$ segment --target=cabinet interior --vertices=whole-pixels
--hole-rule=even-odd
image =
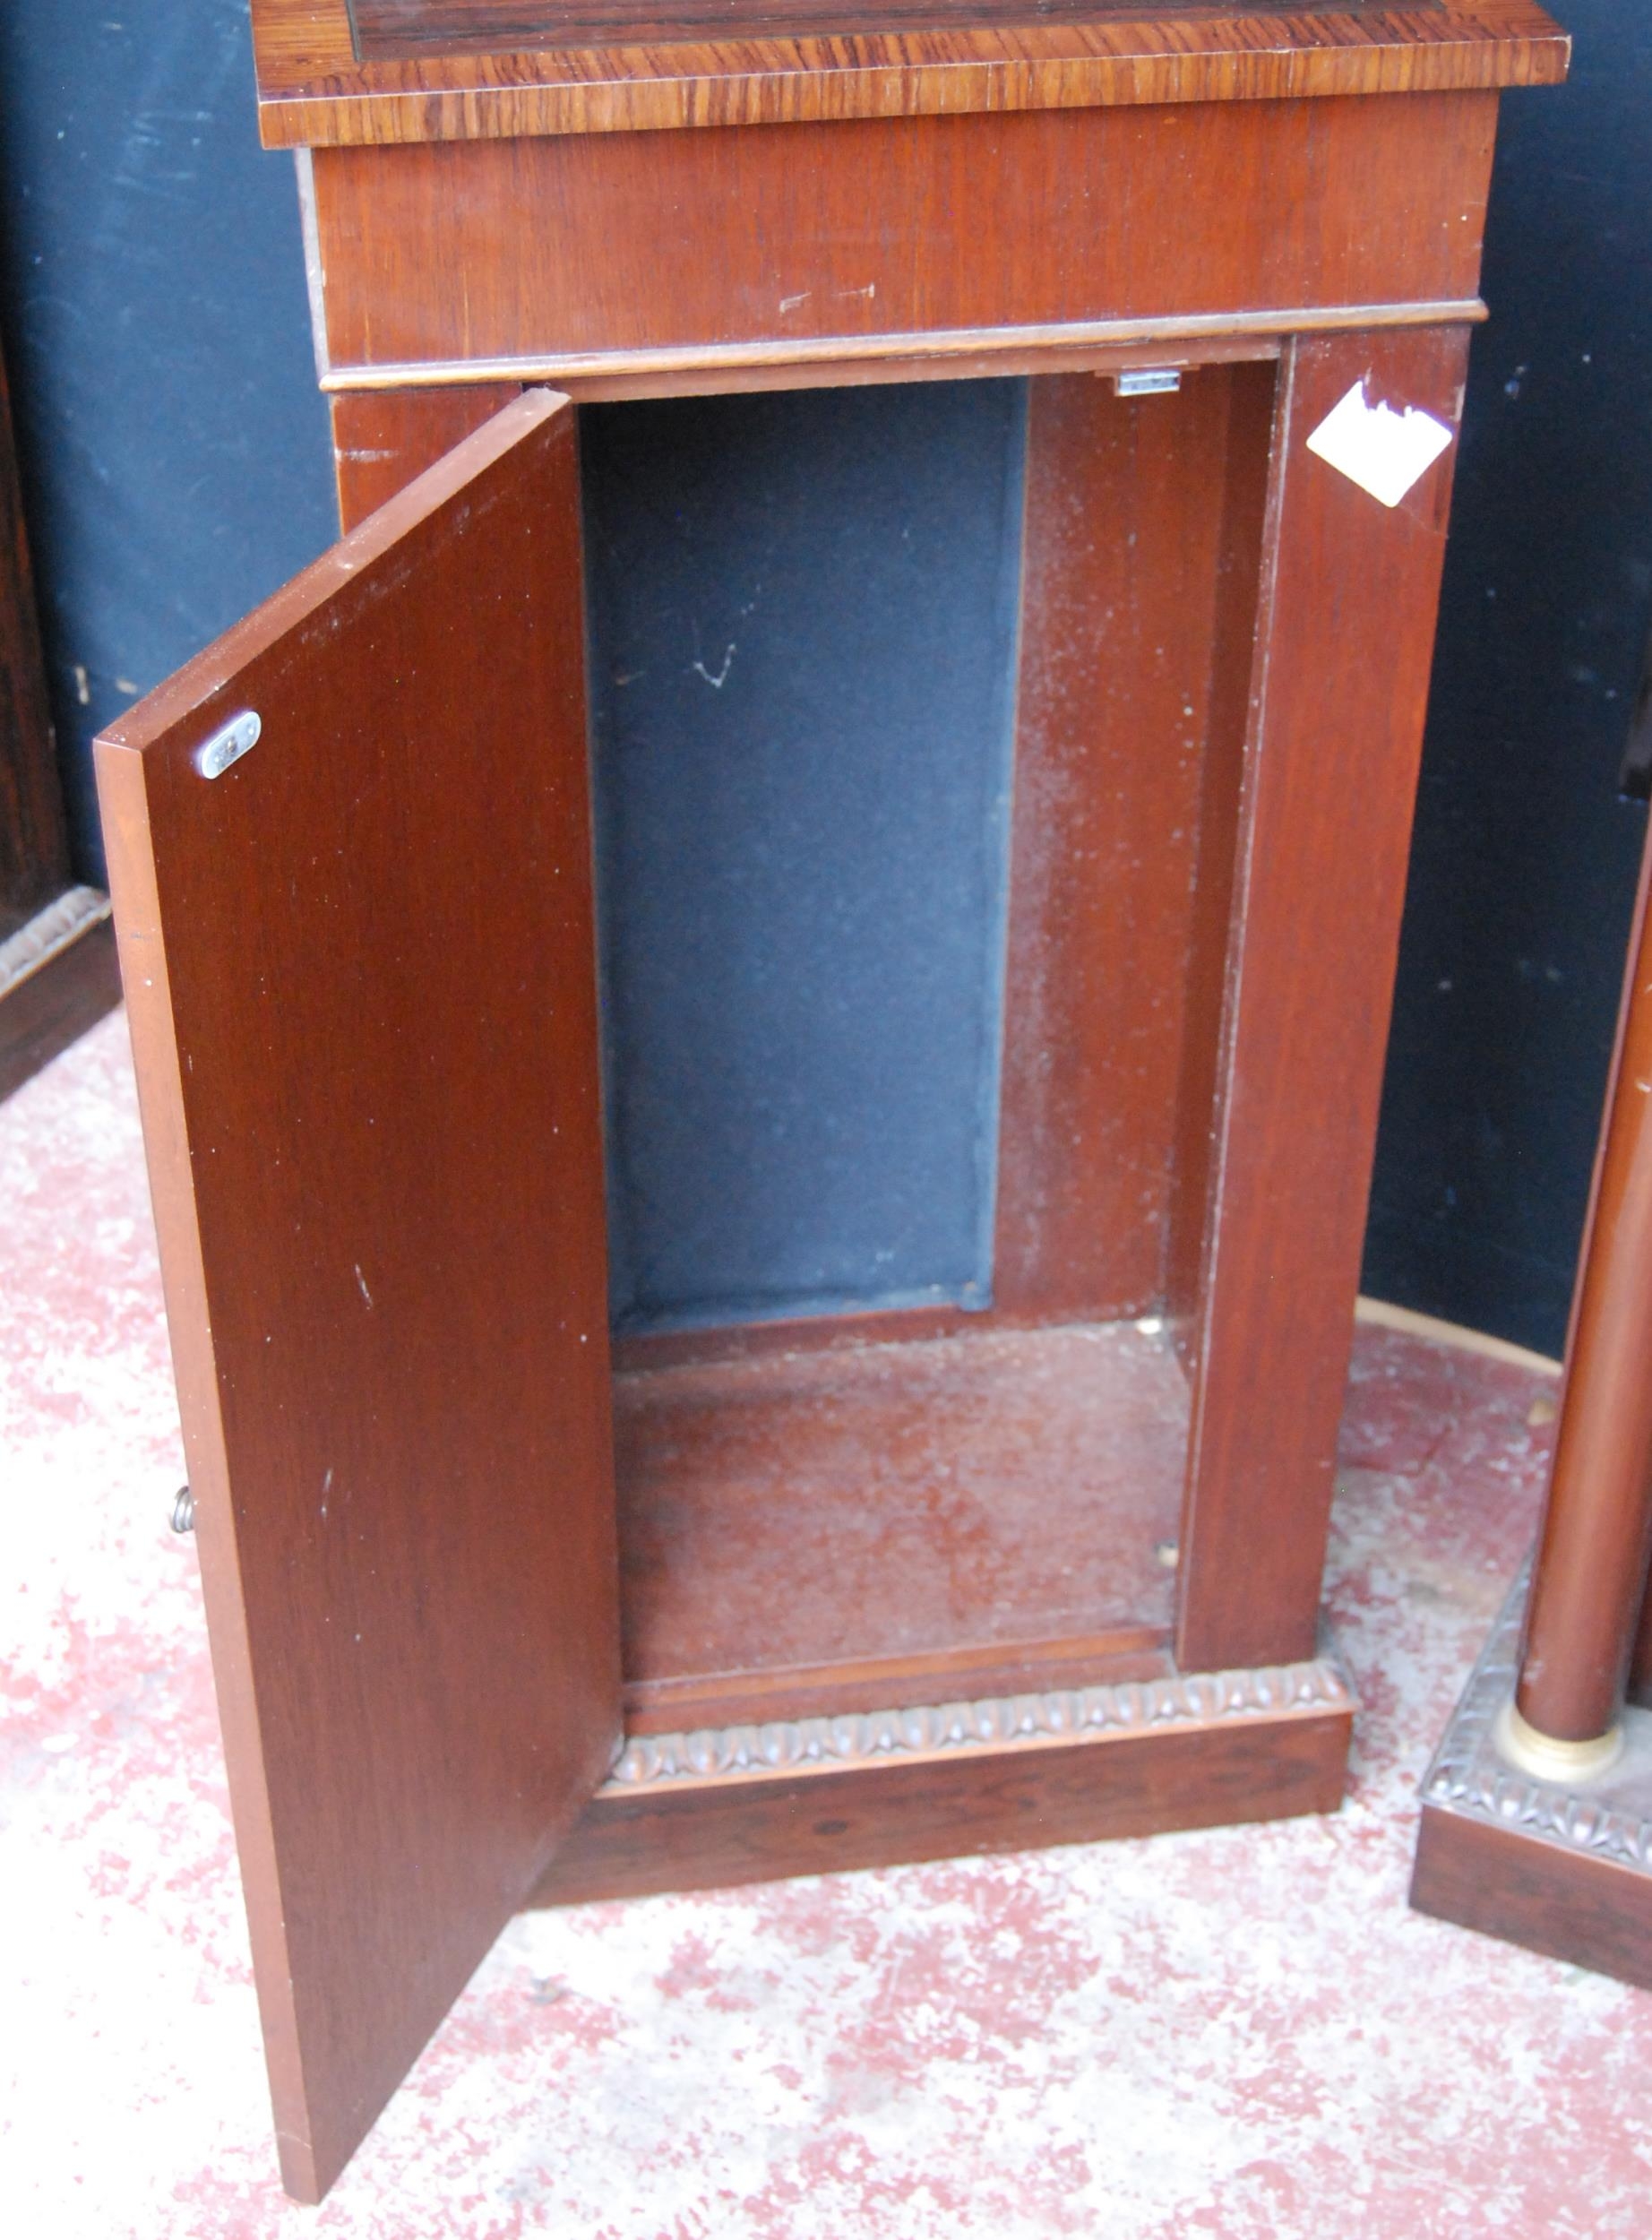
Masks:
[[[1169,1667],[1224,970],[1274,366],[1266,361],[1189,368],[1175,393],[1129,397],[1091,375],[789,392],[585,409],[581,431],[604,1038],[616,1457],[627,1713],[632,1731],[663,1731],[1162,1674]]]

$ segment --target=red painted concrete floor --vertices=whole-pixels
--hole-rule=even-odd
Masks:
[[[274,2179],[254,2003],[191,1546],[166,1529],[181,1461],[124,1028],[118,1013],[0,1110],[0,1444],[5,1491],[0,1662],[5,1697],[0,1885],[0,2219],[26,2240],[329,2236],[480,2240],[537,2233],[595,2240],[1013,2240],[1036,2235],[1409,2240],[1652,2234],[1652,1998],[1408,1914],[1405,1904],[1417,1779],[1532,1529],[1544,1465],[1545,1379],[1533,1371],[1376,1329],[1361,1331],[1346,1424],[1329,1601],[1364,1706],[1351,1796],[1338,1817],[523,1917],[506,1934],[323,2210],[286,2203]]]

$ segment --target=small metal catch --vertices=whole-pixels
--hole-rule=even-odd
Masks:
[[[1115,392],[1122,397],[1177,392],[1180,389],[1182,381],[1181,370],[1174,368],[1138,368],[1121,372],[1114,376]]]
[[[170,1524],[172,1531],[181,1535],[192,1532],[194,1526],[194,1502],[192,1491],[187,1484],[176,1492],[170,1513]]]
[[[200,773],[210,780],[217,777],[248,752],[257,742],[262,733],[262,719],[255,711],[245,711],[213,735],[197,751],[194,761]]]

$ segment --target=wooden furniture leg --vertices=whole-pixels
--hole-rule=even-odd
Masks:
[[[1643,871],[1609,1100],[1574,1309],[1549,1497],[1522,1613],[1520,1581],[1464,1696],[1426,1781],[1412,1902],[1421,1909],[1652,1986],[1652,1711],[1625,1703],[1626,1683],[1636,1655],[1652,1539],[1652,848]]]
[[[1193,1417],[1182,1528],[1177,1664],[1186,1673],[1292,1662],[1314,1655],[1335,1454],[1356,1291],[1450,494],[1450,456],[1394,510],[1307,452],[1306,437],[1356,383],[1452,424],[1465,374],[1466,328],[1298,338],[1281,358],[1232,894],[1234,919],[1214,1090],[1202,1261],[1188,1331]],[[1345,591],[1362,586],[1358,612]]]

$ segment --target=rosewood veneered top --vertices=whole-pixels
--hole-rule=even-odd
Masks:
[[[369,143],[1054,108],[1482,89],[1562,80],[1570,42],[1533,0],[1344,0],[1338,7],[1295,7],[1268,0],[1243,6],[1141,4],[1143,0],[252,0],[262,136],[267,146]]]

